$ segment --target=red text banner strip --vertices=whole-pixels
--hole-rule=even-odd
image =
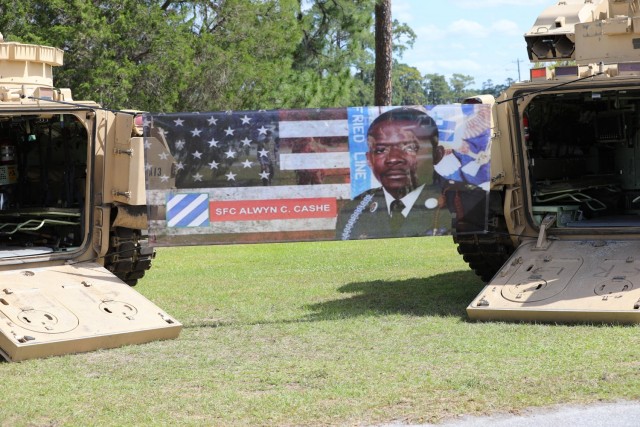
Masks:
[[[335,198],[301,198],[297,199],[246,200],[234,201],[210,201],[210,221],[216,222],[225,221],[245,221],[291,219],[332,218],[337,217],[337,203]]]

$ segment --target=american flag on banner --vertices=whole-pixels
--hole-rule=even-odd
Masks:
[[[349,150],[347,109],[296,110],[160,114],[146,116],[145,136],[148,201],[150,205],[150,233],[157,237],[156,244],[188,244],[259,240],[266,241],[331,239],[335,232],[337,199],[349,198]],[[196,206],[183,200],[202,200],[201,194],[209,194],[208,221],[184,223],[190,216],[203,218],[202,205],[190,212],[176,210],[181,206]]]
[[[150,242],[157,245],[177,245],[318,240],[337,239],[337,216],[348,201],[380,186],[367,162],[367,130],[372,121],[389,109],[410,107],[349,107],[351,108],[159,114],[150,114],[145,117],[145,160]],[[490,106],[474,106],[427,106],[426,110],[436,122],[442,136],[441,143],[447,154],[438,165],[437,172],[447,179],[483,186],[488,183],[489,163]],[[477,114],[483,107],[486,115]],[[431,159],[431,153],[423,157]]]

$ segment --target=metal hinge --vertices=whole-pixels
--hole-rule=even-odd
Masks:
[[[134,152],[133,149],[128,149],[124,150],[124,149],[115,148],[114,151],[115,154],[125,154],[131,157],[132,157]]]
[[[124,191],[124,192],[116,190],[112,190],[112,195],[117,196],[126,197],[124,198],[130,199],[131,197],[131,192],[129,191]]]
[[[495,182],[503,179],[507,175],[503,172],[498,173],[498,174],[491,178],[491,183],[495,183]]]

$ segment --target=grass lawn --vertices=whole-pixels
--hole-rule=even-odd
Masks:
[[[457,253],[450,237],[346,242],[251,245],[159,249],[154,265],[136,289],[185,324],[179,339],[103,351],[15,363],[0,363],[3,392],[0,401],[0,426],[176,425],[211,426],[308,425],[313,426],[435,422],[462,414],[478,415],[560,403],[579,403],[640,398],[640,337],[636,326],[560,325],[469,322],[464,309],[483,286]]]

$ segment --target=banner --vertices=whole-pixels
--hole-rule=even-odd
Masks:
[[[446,105],[439,106],[385,107],[195,113],[149,114],[145,117],[145,156],[150,243],[156,245],[180,245],[360,239],[450,234],[452,214],[459,218],[474,211],[474,231],[486,229],[486,202],[490,181],[490,105]],[[466,192],[475,193],[473,206],[464,207],[459,198]]]

